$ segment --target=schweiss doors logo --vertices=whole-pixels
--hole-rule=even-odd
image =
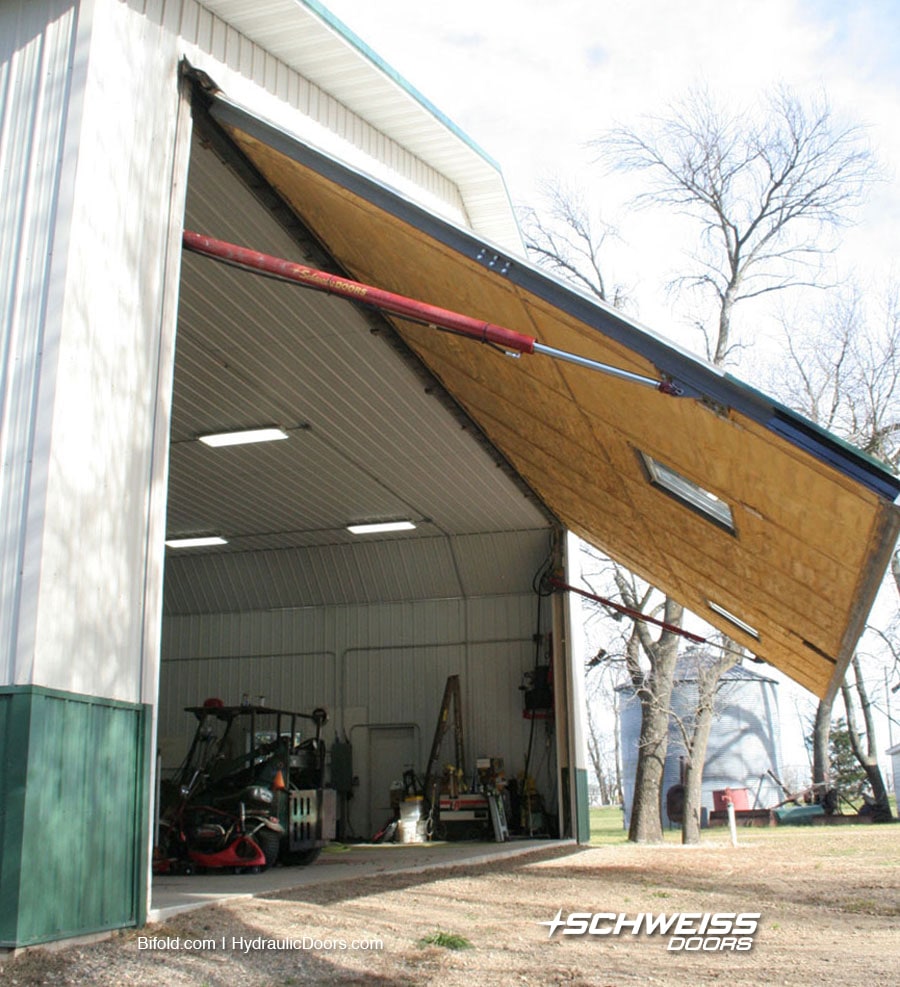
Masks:
[[[669,937],[667,949],[671,951],[748,951],[752,948],[761,913],[683,913],[663,914],[639,913],[633,916],[622,913],[603,913],[571,912],[564,918],[561,908],[553,919],[537,923],[549,927],[549,938],[556,934],[580,936],[585,935],[615,937],[623,935],[661,935]]]

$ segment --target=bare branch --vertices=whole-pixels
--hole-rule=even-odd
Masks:
[[[798,275],[798,268],[829,249],[822,236],[825,229],[846,224],[875,174],[875,162],[860,128],[839,122],[824,98],[806,104],[785,87],[774,92],[757,112],[727,112],[716,104],[707,90],[697,89],[671,107],[666,117],[646,119],[641,130],[618,126],[593,142],[602,157],[617,169],[645,171],[651,186],[637,197],[636,205],[664,205],[690,218],[697,225],[701,250],[693,254],[690,261],[703,272],[683,283],[713,291],[720,308],[715,346],[707,333],[708,349],[714,361],[721,364],[732,349],[732,312],[740,302],[812,282]]]
[[[615,238],[617,234],[609,224],[592,216],[580,192],[554,181],[542,183],[542,194],[548,208],[543,215],[531,208],[520,209],[520,220],[526,247],[538,264],[603,301],[619,306],[624,303],[624,293],[618,285],[609,296],[600,258],[609,240]]]
[[[783,401],[817,423],[835,432],[896,471],[900,462],[900,309],[895,286],[878,296],[851,285],[839,293],[830,293],[822,306],[804,311],[798,319],[781,316],[787,359],[779,364],[773,386]]]

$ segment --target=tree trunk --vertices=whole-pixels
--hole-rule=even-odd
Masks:
[[[614,732],[615,782],[614,797],[616,802],[620,805],[624,805],[624,795],[621,762],[620,733],[621,725],[620,712],[618,702],[613,702],[614,722]]]
[[[813,752],[812,781],[814,785],[821,786],[816,790],[820,796],[831,786],[829,748],[833,700],[827,703],[820,701],[817,708],[813,732]]]
[[[669,719],[675,667],[678,655],[678,638],[670,639],[655,648],[653,670],[646,683],[638,692],[642,709],[641,735],[629,831],[629,841],[639,843],[661,842],[663,837],[661,810],[662,787],[665,761],[668,748]]]
[[[733,277],[721,299],[719,315],[719,323],[715,346],[711,355],[712,361],[716,366],[723,366],[727,357],[731,343],[731,317],[738,295],[738,285]]]
[[[664,767],[668,744],[669,715],[667,707],[657,703],[655,696],[642,697],[642,717],[639,754],[635,778],[628,840],[638,843],[661,842],[663,837],[660,801]]]
[[[682,825],[682,844],[697,844],[700,840],[702,801],[702,779],[713,721],[715,717],[717,698],[722,677],[740,662],[740,650],[733,641],[727,641],[727,648],[717,660],[709,662],[701,660],[696,668],[697,688],[697,697],[689,735],[684,723],[682,727],[687,754],[684,782],[684,799]]]
[[[871,812],[874,822],[891,822],[894,818],[892,813],[888,794],[881,770],[876,759],[867,759],[862,765],[872,789],[872,799]]]
[[[842,685],[841,690],[847,714],[848,731],[854,754],[865,772],[872,789],[871,815],[875,822],[888,822],[893,820],[887,791],[877,758],[877,745],[871,708],[871,701],[866,690],[859,656],[855,654],[852,660],[856,690],[859,698],[866,731],[866,747],[864,747],[857,727],[851,689],[846,676]]]
[[[702,800],[702,779],[711,728],[714,717],[713,703],[699,705],[694,722],[689,755],[686,761],[684,781],[684,797],[682,831],[682,844],[700,843]]]

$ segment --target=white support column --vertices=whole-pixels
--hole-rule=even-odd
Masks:
[[[564,834],[585,843],[590,840],[587,777],[587,752],[584,722],[586,714],[584,695],[584,649],[580,610],[571,593],[558,591],[552,595],[554,639],[554,652],[553,656],[556,741],[558,756],[558,780],[560,796],[560,824]],[[569,583],[580,579],[578,538],[566,531],[561,556],[563,581]]]
[[[22,336],[27,315],[33,350],[29,404],[20,396],[15,436],[3,436],[19,474],[19,550],[4,556],[4,583],[11,581],[10,560],[19,557],[15,612],[2,615],[9,656],[5,680],[130,702],[154,701],[162,584],[161,536],[165,514],[165,470],[180,246],[176,246],[183,207],[187,156],[175,157],[179,109],[178,38],[128,5],[111,0],[84,0],[79,4],[20,4],[32,19],[37,6],[45,13],[44,46],[52,41],[59,55],[25,58],[36,41],[21,37],[21,48],[9,54],[11,66],[28,85],[15,86],[12,115],[33,132],[33,155],[43,154],[44,163],[21,161],[15,205],[21,229],[41,231],[41,241],[21,242],[30,263],[23,258],[13,290],[12,330]],[[37,146],[46,134],[57,134],[48,151]],[[47,263],[32,263],[35,250]],[[26,311],[30,298],[44,300]]]
[[[0,78],[8,98],[0,110],[0,253],[9,263],[0,277],[0,709],[8,729],[0,739],[0,759],[13,766],[0,787],[7,824],[0,833],[0,946],[18,946],[143,922],[148,902],[152,745],[159,660],[170,401],[190,120],[179,86],[179,40],[175,30],[143,9],[115,0],[25,0],[0,4]],[[22,822],[27,813],[66,819],[67,839],[50,839]],[[96,839],[97,819],[115,819],[116,838]],[[87,881],[103,890],[85,897]]]

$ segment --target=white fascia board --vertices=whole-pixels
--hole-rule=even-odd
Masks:
[[[453,181],[459,188],[475,232],[521,255],[523,243],[500,167],[441,112],[396,73],[316,0],[202,0],[202,6],[329,94],[392,139]]]

